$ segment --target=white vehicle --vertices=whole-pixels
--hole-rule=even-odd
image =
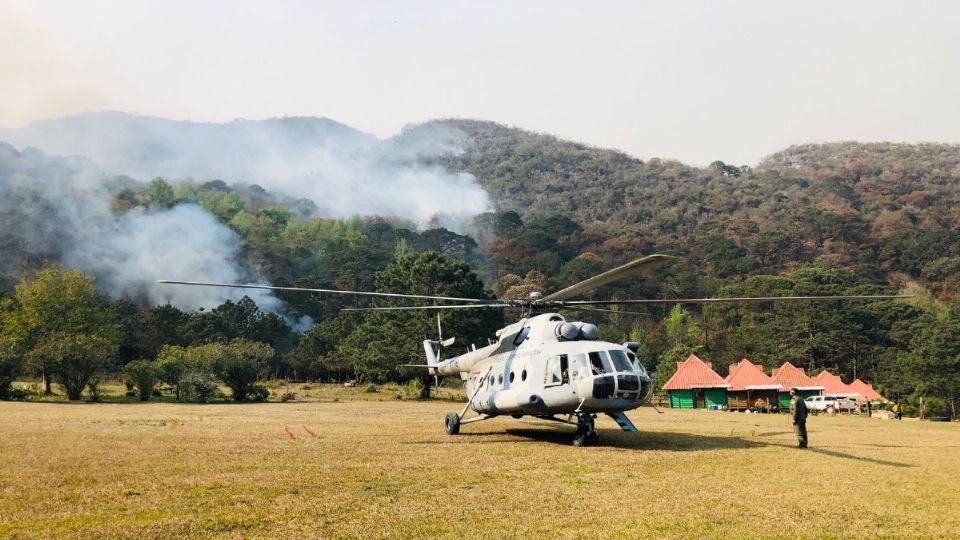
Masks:
[[[858,406],[855,400],[849,397],[817,395],[808,397],[804,400],[806,405],[809,410],[818,411],[823,411],[831,413],[836,412],[854,412],[858,410]]]

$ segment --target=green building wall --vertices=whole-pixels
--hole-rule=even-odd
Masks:
[[[668,390],[670,404],[671,408],[690,409],[694,409],[694,395],[692,390]]]
[[[715,405],[720,406],[725,406],[727,403],[727,394],[725,388],[710,388],[705,390],[705,401],[707,409]]]
[[[790,402],[790,397],[789,392],[779,392],[779,398],[781,410],[789,410]],[[801,399],[805,399],[811,396],[819,395],[819,391],[815,390],[800,390],[799,393]]]

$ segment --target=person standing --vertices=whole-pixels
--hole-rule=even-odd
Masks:
[[[798,440],[798,448],[807,448],[808,444],[808,439],[806,427],[806,421],[808,410],[804,400],[800,398],[796,389],[791,387],[789,394],[791,398],[790,405],[790,410],[793,424]]]

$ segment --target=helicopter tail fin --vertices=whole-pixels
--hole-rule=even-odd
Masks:
[[[426,356],[427,364],[430,374],[435,374],[436,372],[434,368],[438,365],[438,360],[435,352],[433,348],[433,341],[428,339],[422,342],[423,348]]]

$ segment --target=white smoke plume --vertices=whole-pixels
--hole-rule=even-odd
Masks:
[[[113,112],[80,115],[39,122],[14,130],[0,130],[0,139],[21,147],[35,146],[50,154],[85,156],[109,173],[129,175],[145,182],[157,176],[169,179],[193,178],[198,181],[220,179],[230,183],[256,184],[272,192],[311,199],[324,217],[348,217],[354,215],[399,216],[425,226],[431,219],[461,230],[473,215],[493,209],[490,198],[471,175],[424,164],[422,159],[461,152],[465,144],[462,133],[436,125],[410,129],[385,141],[324,118],[284,118],[259,121],[239,120],[223,124],[184,122]]]
[[[138,209],[118,215],[111,211],[112,182],[90,162],[82,158],[55,158],[33,148],[18,153],[11,145],[0,143],[0,272],[13,274],[43,262],[58,262],[94,274],[100,289],[116,298],[125,297],[143,300],[153,305],[169,303],[186,310],[215,307],[227,300],[238,300],[247,294],[265,311],[283,314],[283,303],[265,291],[200,287],[181,287],[157,284],[156,280],[173,276],[189,276],[206,281],[241,282],[251,279],[234,261],[241,242],[239,236],[197,205],[181,205],[169,210],[153,211]]]

